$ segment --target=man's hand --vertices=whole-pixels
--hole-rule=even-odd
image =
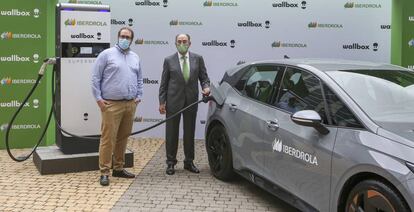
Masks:
[[[109,105],[109,102],[106,101],[102,99],[102,100],[97,101],[97,103],[101,111],[103,112],[106,106]]]
[[[166,109],[165,102],[164,104],[160,104],[159,109],[160,114],[165,114],[166,113]]]
[[[207,87],[202,90],[202,94],[205,96],[209,96],[210,94],[210,89],[211,88]]]
[[[141,99],[136,98],[134,101],[137,106],[141,101]]]

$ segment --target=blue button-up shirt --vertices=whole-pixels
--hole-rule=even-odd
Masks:
[[[124,51],[117,46],[105,50],[99,54],[93,67],[92,80],[92,91],[96,101],[104,99],[120,100],[123,99],[141,99],[143,92],[143,83],[140,59],[137,54],[129,50]]]

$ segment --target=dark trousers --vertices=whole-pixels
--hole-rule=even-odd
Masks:
[[[195,127],[197,111],[197,105],[187,110],[182,113],[183,119],[183,130],[184,152],[185,158],[184,163],[189,163],[193,162],[194,158],[194,145]],[[178,162],[176,158],[178,146],[179,130],[181,115],[179,115],[174,118],[166,122],[166,151],[167,159],[166,163],[170,165],[170,164],[174,165]],[[166,118],[168,118],[174,114],[173,112],[169,112],[167,108]],[[191,103],[186,102],[185,107]]]

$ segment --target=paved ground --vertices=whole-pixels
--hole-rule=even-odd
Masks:
[[[165,171],[165,148],[161,139],[146,139],[142,138],[129,141],[128,147],[135,152],[134,158],[135,167],[129,170],[139,175],[135,180],[128,179],[112,178],[110,186],[104,188],[98,184],[99,171],[51,175],[40,175],[31,159],[22,163],[13,162],[8,156],[5,150],[0,150],[0,211],[111,211],[164,211],[282,211],[295,211],[294,209],[247,181],[240,178],[231,183],[224,183],[212,177],[209,170],[203,142],[196,142],[196,165],[201,169],[201,174],[193,174],[182,169],[182,163],[178,164],[175,176],[166,176]],[[26,149],[12,151],[19,155],[30,150]],[[182,147],[180,147],[178,159],[182,161]]]
[[[9,158],[5,150],[0,150],[0,211],[109,211],[127,189],[133,181],[129,179],[111,178],[111,184],[107,187],[103,187],[99,185],[99,171],[50,175],[40,175],[31,159],[21,163],[16,163]],[[130,169],[133,173],[139,173],[152,157],[155,152],[159,149],[163,141],[159,139],[140,139],[133,142],[129,142],[128,147],[135,152],[134,159],[134,168]],[[12,151],[17,155],[29,152],[29,149]]]
[[[178,163],[176,167],[176,175],[170,176],[165,174],[165,146],[163,145],[158,151],[125,193],[122,196],[112,209],[114,211],[135,211],[139,210],[146,211],[297,211],[280,200],[257,187],[248,181],[240,177],[231,183],[226,183],[216,179],[210,174],[204,142],[198,141],[196,144],[196,159],[195,163],[202,173],[194,174],[183,169],[183,149],[180,144],[179,150]]]

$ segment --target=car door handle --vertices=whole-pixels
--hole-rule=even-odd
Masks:
[[[232,111],[236,111],[237,109],[237,105],[230,103],[229,110]]]
[[[266,120],[267,126],[267,128],[273,131],[274,131],[278,130],[279,126],[278,122],[273,120],[268,120],[267,122]]]

